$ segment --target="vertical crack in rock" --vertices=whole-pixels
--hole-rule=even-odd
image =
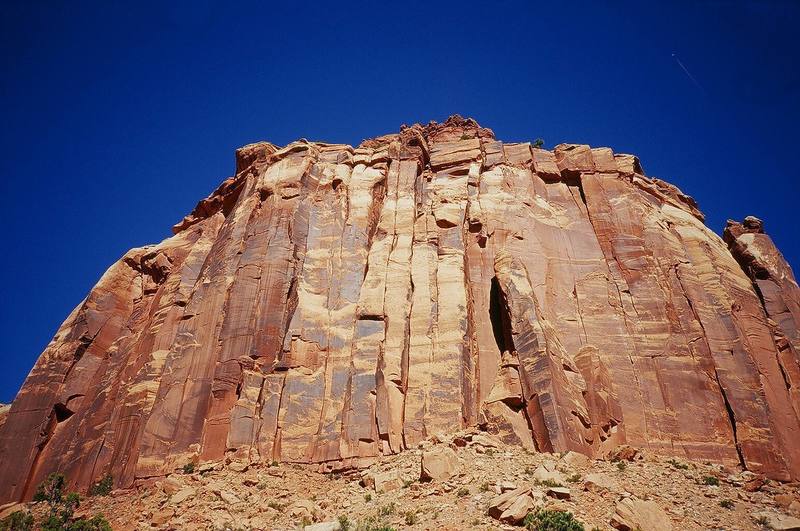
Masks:
[[[741,446],[738,440],[737,433],[736,417],[733,409],[727,397],[727,394],[724,387],[720,381],[718,372],[715,371],[715,378],[720,390],[730,422],[733,433],[733,437],[740,465],[745,469],[747,469],[746,462],[742,453]]]

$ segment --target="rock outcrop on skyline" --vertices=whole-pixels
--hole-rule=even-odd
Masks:
[[[755,218],[727,225],[724,241],[705,225],[697,204],[673,185],[645,176],[637,157],[583,145],[561,144],[551,151],[523,143],[503,143],[473,121],[454,117],[442,124],[415,125],[354,147],[301,140],[281,148],[262,141],[237,150],[235,174],[173,228],[174,235],[157,245],[133,249],[113,265],[62,325],[33,368],[0,429],[0,501],[28,498],[49,472],[62,471],[78,489],[110,473],[119,488],[205,460],[315,463],[325,471],[370,464],[379,455],[400,452],[433,435],[478,425],[504,442],[536,451],[574,451],[599,457],[624,444],[658,453],[734,465],[781,480],[800,479],[800,290],[787,264]]]

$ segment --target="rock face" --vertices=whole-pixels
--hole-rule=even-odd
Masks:
[[[584,145],[559,145],[551,152],[523,143],[503,143],[473,121],[455,117],[442,124],[417,125],[352,146],[299,141],[282,148],[263,142],[237,150],[236,172],[174,228],[174,236],[157,245],[132,250],[110,268],[64,323],[38,360],[0,428],[0,502],[28,498],[46,474],[59,469],[80,489],[110,472],[117,488],[197,462],[223,459],[318,463],[323,470],[363,465],[380,455],[400,452],[433,435],[480,424],[504,442],[539,451],[570,451],[603,456],[621,443],[661,453],[738,465],[776,479],[800,479],[800,423],[798,339],[800,292],[790,269],[757,223],[729,224],[725,242],[706,227],[695,202],[669,183],[644,176],[638,158]]]

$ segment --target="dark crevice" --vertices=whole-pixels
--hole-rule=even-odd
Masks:
[[[53,407],[53,414],[58,424],[65,421],[73,415],[74,411],[70,410],[66,405],[60,403],[56,403]]]
[[[725,390],[720,381],[717,371],[715,369],[715,376],[718,387],[720,390],[729,419],[730,424],[732,429],[734,442],[741,467],[746,470],[747,468],[738,439],[737,432],[737,426],[734,412],[728,398]]]
[[[489,315],[495,340],[498,348],[501,353],[515,351],[511,330],[510,312],[504,299],[497,277],[493,277],[491,281]]]

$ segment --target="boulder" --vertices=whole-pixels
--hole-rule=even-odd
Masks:
[[[516,498],[500,515],[498,519],[502,522],[514,525],[518,524],[523,521],[527,514],[533,510],[536,506],[533,498],[528,494]]]
[[[617,492],[619,488],[616,480],[604,474],[596,473],[592,474],[589,474],[584,478],[583,485],[584,490],[595,492],[602,492],[604,491]]]
[[[168,523],[172,518],[175,514],[175,510],[170,507],[165,507],[155,511],[151,514],[150,521],[151,525],[156,527],[164,525]]]
[[[304,531],[338,531],[342,528],[338,521],[327,521],[310,525],[303,527]]]
[[[372,483],[376,492],[383,493],[398,489],[403,486],[403,479],[399,470],[392,470],[392,471],[372,473]]]
[[[170,497],[170,503],[176,504],[180,504],[187,500],[196,496],[197,492],[195,488],[189,487],[184,487],[178,491]]]
[[[570,489],[565,487],[548,487],[545,492],[549,496],[558,499],[570,499],[571,496]]]
[[[438,481],[448,479],[456,472],[458,465],[458,458],[455,452],[448,447],[437,447],[430,450],[423,451],[421,461],[421,472],[420,479],[424,481]]]
[[[499,519],[503,512],[512,505],[517,498],[530,495],[530,487],[522,487],[511,491],[508,491],[492,499],[489,504],[488,513],[492,518]]]
[[[570,467],[584,468],[590,466],[592,462],[590,458],[584,454],[572,451],[568,451],[561,459],[561,462],[567,466]]]
[[[287,511],[290,516],[298,519],[307,518],[312,521],[321,519],[322,515],[322,511],[317,504],[310,500],[301,499],[293,502],[288,506]]]
[[[638,449],[628,445],[622,445],[617,447],[609,453],[608,458],[613,461],[633,461],[641,456]]]
[[[757,522],[765,522],[768,529],[771,529],[777,531],[800,531],[800,518],[772,512],[768,511],[762,511],[751,514],[752,518]]]
[[[634,531],[638,530],[657,531],[670,531],[673,529],[671,521],[665,512],[653,501],[645,501],[631,497],[629,498],[624,498],[616,504],[614,513],[610,522],[611,526],[621,531]]]
[[[548,461],[543,464],[538,466],[534,471],[533,476],[534,479],[540,482],[552,482],[564,485],[563,484],[567,481],[564,476],[556,467],[552,461]]]

